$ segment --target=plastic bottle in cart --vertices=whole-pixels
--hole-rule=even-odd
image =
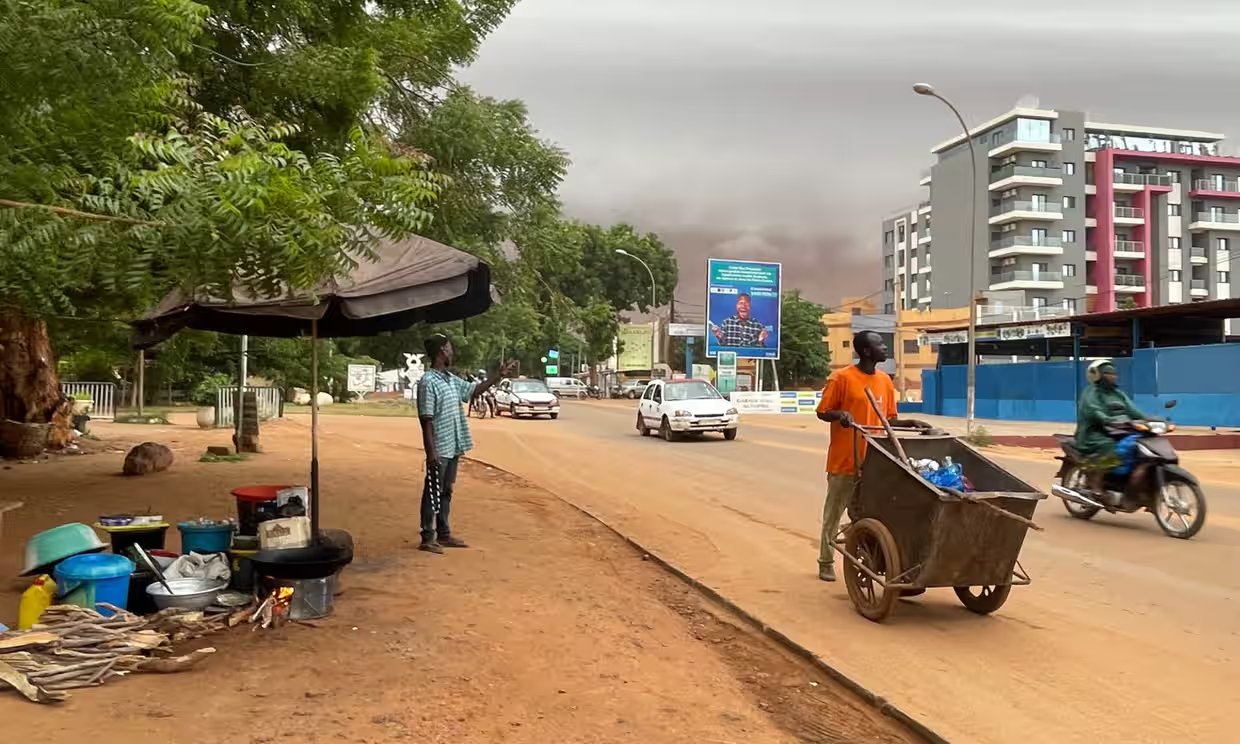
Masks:
[[[951,457],[947,455],[944,459],[940,474],[939,485],[944,488],[963,489],[963,471],[961,466],[953,462]]]
[[[42,615],[53,603],[57,588],[55,581],[49,575],[42,575],[33,580],[32,585],[24,591],[20,600],[18,630],[29,630],[38,622]]]

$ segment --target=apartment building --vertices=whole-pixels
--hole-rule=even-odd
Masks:
[[[976,240],[976,287],[978,292],[999,293],[1026,308],[1045,309],[1048,316],[1231,297],[1232,246],[1240,250],[1240,158],[1219,156],[1218,146],[1224,135],[1209,132],[1101,123],[1089,120],[1084,113],[1034,107],[1018,107],[932,148],[937,161],[921,181],[929,198],[882,221],[884,312],[969,306],[969,270],[970,235]],[[976,172],[971,166],[969,138],[977,154]]]

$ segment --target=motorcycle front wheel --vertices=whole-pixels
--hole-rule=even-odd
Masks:
[[[1166,480],[1153,508],[1154,516],[1160,528],[1168,536],[1180,539],[1190,539],[1198,533],[1204,525],[1207,511],[1205,497],[1199,485],[1178,477],[1169,476]]]

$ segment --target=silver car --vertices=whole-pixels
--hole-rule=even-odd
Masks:
[[[588,396],[588,386],[582,381],[576,378],[554,377],[550,377],[546,379],[547,388],[558,397],[563,398],[573,398],[580,399]]]

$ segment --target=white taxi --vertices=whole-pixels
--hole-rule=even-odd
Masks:
[[[719,432],[729,441],[737,438],[740,413],[709,381],[687,379],[683,380],[654,380],[647,386],[640,400],[636,427],[642,436],[649,436],[652,431],[657,431],[665,441],[674,441],[684,434],[697,434],[709,432]]]
[[[519,378],[502,380],[495,388],[495,395],[498,413],[507,413],[513,418],[548,415],[551,419],[558,419],[560,408],[559,400],[542,380]]]

